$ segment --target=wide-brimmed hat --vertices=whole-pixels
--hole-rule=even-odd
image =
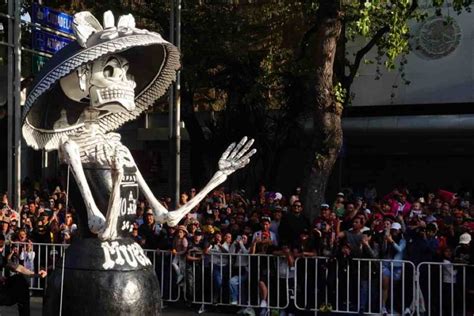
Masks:
[[[189,234],[187,229],[186,226],[182,225],[179,225],[176,227],[177,231],[181,230],[185,232],[187,234]]]
[[[60,79],[79,69],[83,66],[107,55],[119,55],[127,60],[129,64],[128,73],[133,77],[136,84],[134,91],[136,108],[132,111],[115,113],[103,111],[99,113],[98,122],[99,128],[103,133],[115,130],[127,122],[135,119],[146,110],[160,97],[164,94],[176,77],[176,70],[180,67],[179,52],[176,47],[162,38],[160,34],[136,28],[134,19],[131,15],[121,16],[116,27],[112,13],[109,11],[104,14],[104,27],[88,12],[80,12],[74,16],[73,26],[77,40],[71,43],[55,54],[43,68],[36,78],[25,102],[22,129],[24,137],[28,145],[36,149],[54,150],[58,148],[61,137],[84,130],[84,119],[81,115],[90,104],[88,100],[73,101],[65,95],[59,83]]]

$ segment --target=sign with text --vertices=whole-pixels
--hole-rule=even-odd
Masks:
[[[32,12],[32,19],[33,23],[37,23],[51,28],[58,31],[70,34],[73,34],[72,24],[73,18],[71,15],[58,11],[33,3]]]
[[[33,30],[32,35],[32,39],[33,49],[49,53],[54,54],[65,46],[72,42],[71,39],[55,35],[51,33],[40,30]]]
[[[129,237],[133,229],[133,224],[135,220],[139,189],[138,187],[136,175],[136,168],[134,167],[129,168],[124,166],[124,174],[123,179],[120,186],[120,211],[119,216],[117,222],[117,232],[120,237]]]

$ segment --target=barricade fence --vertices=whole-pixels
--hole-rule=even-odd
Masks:
[[[162,299],[169,302],[175,302],[183,299],[193,304],[216,305],[225,305],[265,309],[285,310],[289,313],[300,311],[329,312],[351,314],[362,313],[366,314],[439,315],[473,315],[474,307],[474,266],[456,263],[422,262],[416,266],[408,261],[352,258],[302,257],[291,260],[284,256],[258,254],[200,253],[192,257],[178,256],[169,251],[157,250],[144,250],[152,263],[160,283]],[[28,269],[36,271],[43,269],[50,271],[62,265],[62,256],[68,244],[23,243],[14,243],[18,248],[20,260]],[[44,290],[46,283],[46,279],[30,279],[30,290]]]

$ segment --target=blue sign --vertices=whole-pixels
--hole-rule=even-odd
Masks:
[[[34,29],[32,33],[32,43],[33,49],[49,53],[54,54],[65,46],[72,42],[74,40],[67,38],[58,36],[51,33],[39,30]]]
[[[33,3],[32,12],[32,19],[33,23],[37,23],[51,28],[58,31],[70,34],[73,34],[72,25],[73,21],[73,17],[71,15],[42,6],[38,5],[37,3]]]

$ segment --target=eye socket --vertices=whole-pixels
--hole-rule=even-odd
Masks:
[[[103,74],[105,78],[112,77],[114,72],[114,68],[110,65],[109,65],[105,67],[103,71]]]

